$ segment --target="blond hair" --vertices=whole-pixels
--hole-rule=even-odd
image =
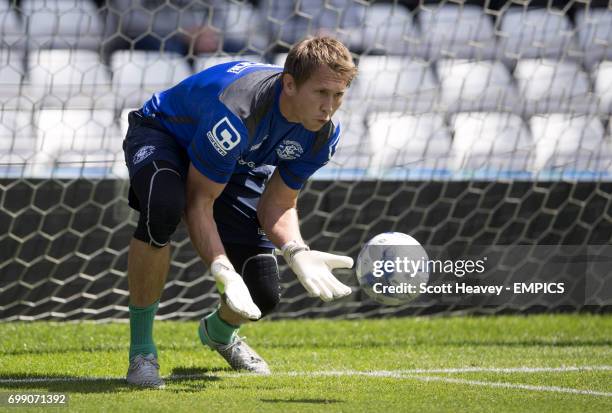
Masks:
[[[292,75],[298,87],[308,80],[313,73],[322,65],[328,66],[332,71],[347,79],[347,87],[357,74],[357,69],[352,58],[350,51],[339,41],[331,37],[324,36],[322,37],[312,37],[304,39],[291,48],[286,59],[283,73]]]

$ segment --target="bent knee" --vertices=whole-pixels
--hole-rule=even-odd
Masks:
[[[249,258],[244,262],[242,272],[243,278],[250,292],[254,302],[262,312],[262,317],[273,312],[280,302],[281,292],[278,266],[277,261],[275,256],[271,254],[259,254]]]
[[[141,200],[141,212],[137,228],[134,234],[135,238],[148,243],[153,246],[162,247],[168,244],[181,219],[185,205],[185,201],[184,186],[177,172],[168,168],[164,168],[156,171],[151,178],[150,185],[146,200]]]

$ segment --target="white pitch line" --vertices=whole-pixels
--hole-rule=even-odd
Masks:
[[[612,371],[612,366],[604,365],[598,366],[574,366],[552,367],[519,367],[499,368],[477,367],[452,368],[442,369],[424,369],[402,370],[397,371],[407,374],[421,373],[428,374],[432,373],[439,374],[465,373],[480,372],[503,373],[529,373],[552,372],[569,372],[592,371]]]
[[[612,392],[605,392],[554,386],[543,386],[529,385],[516,383],[496,382],[483,381],[460,379],[447,377],[431,376],[424,376],[415,375],[411,376],[405,376],[403,377],[421,381],[429,382],[434,381],[448,383],[492,387],[529,390],[534,391],[547,392],[566,393],[596,396],[612,397]]]

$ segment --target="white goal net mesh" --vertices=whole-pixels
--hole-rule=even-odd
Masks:
[[[363,243],[380,232],[397,231],[411,234],[423,244],[444,247],[460,245],[604,245],[612,243],[612,4],[604,1],[523,1],[229,0],[20,0],[0,0],[0,320],[127,318],[127,249],[138,215],[127,207],[127,171],[123,162],[122,143],[128,111],[138,108],[150,95],[216,63],[241,59],[282,64],[289,47],[306,35],[326,33],[341,39],[353,52],[360,69],[340,112],[343,134],[336,156],[302,191],[299,204],[302,233],[312,248],[356,257]],[[524,301],[494,306],[425,302],[396,307],[377,305],[359,291],[352,271],[341,273],[339,278],[356,289],[350,297],[330,304],[311,299],[289,271],[282,266],[283,300],[274,317],[316,316],[353,317],[459,311],[492,312],[558,307],[554,304]],[[211,277],[191,246],[183,224],[174,236],[171,269],[158,314],[162,318],[195,318],[216,305],[217,294]],[[595,289],[612,289],[604,273]],[[592,308],[610,309],[610,301],[594,302]],[[568,305],[574,310],[589,307],[580,301]]]

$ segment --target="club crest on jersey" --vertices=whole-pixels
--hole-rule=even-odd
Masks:
[[[285,140],[276,148],[276,152],[279,158],[286,160],[291,160],[295,159],[299,157],[303,154],[303,150],[302,146],[298,142],[290,140]]]
[[[150,145],[148,146],[144,146],[139,149],[135,154],[133,158],[133,164],[135,165],[139,163],[145,159],[149,156],[155,151],[155,147]]]
[[[223,156],[224,156],[240,142],[240,135],[236,129],[226,116],[214,125],[212,131],[207,132],[207,138],[216,150]]]

